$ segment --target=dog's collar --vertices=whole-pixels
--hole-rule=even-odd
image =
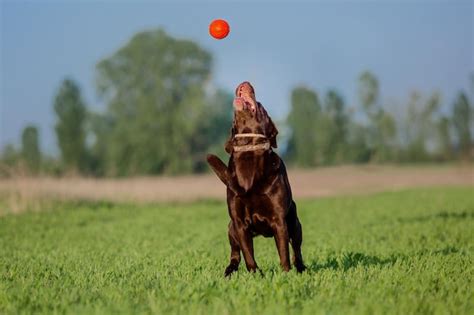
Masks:
[[[266,136],[262,134],[250,133],[239,133],[241,134],[236,134],[235,133],[234,138],[243,138],[248,137],[263,138],[267,138]]]
[[[233,146],[234,153],[235,152],[245,152],[261,150],[266,150],[270,149],[270,144],[268,141],[263,143],[252,145],[247,145],[237,146]]]
[[[233,146],[234,152],[245,152],[261,150],[266,150],[270,149],[270,144],[268,140],[263,143],[257,144],[242,145],[238,146]],[[262,138],[267,139],[266,135],[261,134],[251,133],[240,133],[242,134],[238,134],[234,135],[234,138]]]

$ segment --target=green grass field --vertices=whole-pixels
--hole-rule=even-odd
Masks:
[[[265,275],[248,274],[243,263],[238,273],[229,280],[223,277],[229,254],[227,235],[228,214],[224,202],[202,202],[191,204],[149,205],[144,206],[85,202],[60,202],[41,212],[0,216],[0,314],[35,313],[102,314],[132,313],[199,314],[387,314],[470,314],[474,313],[473,267],[474,233],[474,195],[472,187],[409,190],[371,195],[327,198],[297,202],[304,232],[303,253],[309,271],[301,275],[292,270],[288,273],[281,272],[273,239],[255,238],[257,260]]]

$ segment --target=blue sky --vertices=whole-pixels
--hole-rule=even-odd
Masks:
[[[173,36],[195,40],[215,56],[213,82],[219,86],[231,90],[243,80],[250,80],[256,88],[258,97],[276,119],[282,119],[288,111],[291,88],[298,84],[305,84],[323,94],[328,88],[337,88],[350,106],[356,105],[356,80],[361,71],[369,69],[378,76],[381,86],[382,99],[393,106],[401,106],[407,101],[409,93],[415,89],[426,95],[436,89],[441,90],[445,104],[451,103],[459,89],[468,90],[469,74],[474,71],[473,1],[396,1],[254,2],[189,2],[89,1],[19,2],[1,1],[0,127],[0,147],[10,142],[18,143],[22,128],[31,122],[40,128],[42,150],[50,153],[57,153],[54,128],[53,98],[62,79],[67,76],[77,80],[90,107],[97,110],[104,109],[95,93],[95,65],[123,45],[137,32],[148,29],[162,27]],[[229,37],[221,41],[214,40],[208,36],[208,23],[215,18],[226,18],[232,27]]]

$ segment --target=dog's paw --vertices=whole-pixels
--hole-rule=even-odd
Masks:
[[[306,270],[306,266],[301,262],[299,263],[295,263],[295,267],[298,273],[301,273],[305,271]]]
[[[226,267],[224,274],[225,277],[230,277],[232,273],[238,270],[238,266],[236,266],[232,264],[230,264],[230,265]]]

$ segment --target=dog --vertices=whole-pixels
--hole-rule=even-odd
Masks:
[[[243,82],[237,87],[233,103],[234,115],[230,136],[225,145],[225,151],[231,155],[227,166],[216,156],[211,154],[207,155],[207,161],[220,180],[227,186],[227,198],[228,212],[231,219],[228,228],[228,236],[231,249],[230,262],[224,273],[226,277],[238,270],[242,252],[248,272],[261,271],[255,261],[253,243],[253,237],[260,235],[267,237],[274,237],[280,260],[281,267],[285,271],[289,271],[291,267],[289,253],[289,243],[293,250],[293,264],[298,272],[302,272],[306,269],[301,252],[302,238],[302,227],[297,215],[297,209],[294,201],[285,166],[281,159],[272,149],[277,147],[276,138],[278,131],[262,104],[256,101],[254,87],[248,82]]]

